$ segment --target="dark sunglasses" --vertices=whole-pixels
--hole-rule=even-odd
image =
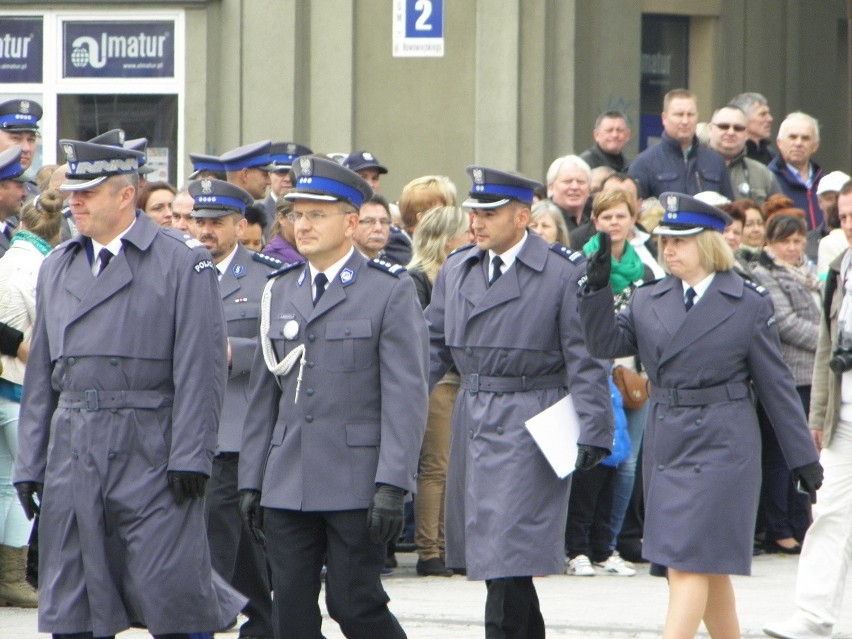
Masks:
[[[746,130],[746,126],[738,124],[718,123],[711,123],[716,127],[724,131],[726,131],[732,128],[737,132],[742,132]]]

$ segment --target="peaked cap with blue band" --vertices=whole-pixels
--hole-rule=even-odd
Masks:
[[[188,191],[194,201],[194,206],[191,214],[193,218],[214,218],[236,213],[244,214],[246,208],[254,202],[252,196],[241,188],[225,181],[211,178],[203,178],[189,184]]]
[[[23,174],[24,170],[20,163],[20,158],[22,154],[22,147],[19,145],[14,145],[0,153],[0,181],[11,180],[17,178]]]
[[[190,153],[188,156],[193,166],[193,172],[189,175],[189,179],[194,179],[198,177],[200,173],[207,171],[224,172],[225,166],[221,159],[217,156],[194,153]]]
[[[115,128],[98,135],[88,140],[90,143],[114,146],[119,147],[123,147],[125,142],[125,131],[119,128]]]
[[[137,151],[114,146],[73,140],[60,140],[60,147],[64,153],[70,169],[66,174],[66,181],[59,186],[59,191],[75,191],[88,190],[96,187],[112,176],[137,173],[143,155]]]
[[[272,170],[276,172],[289,171],[296,159],[301,156],[310,155],[314,152],[309,148],[300,144],[292,142],[279,142],[271,144],[270,149],[270,155],[271,161],[274,167]]]
[[[0,129],[8,131],[28,131],[35,132],[39,130],[38,123],[43,114],[43,110],[40,104],[32,100],[26,99],[15,99],[0,103]]]
[[[659,200],[664,208],[664,214],[659,224],[653,231],[653,235],[687,236],[694,235],[706,230],[713,230],[721,232],[733,221],[729,215],[720,209],[688,195],[674,192],[665,192],[659,195]]]
[[[359,210],[364,201],[372,197],[373,193],[369,185],[356,173],[338,164],[334,161],[326,158],[315,156],[302,156],[297,159],[292,168],[296,177],[296,187],[283,196],[287,200],[295,200],[304,199],[322,201],[346,201]]]
[[[219,159],[224,165],[225,171],[237,171],[246,168],[256,168],[264,170],[271,170],[271,159],[270,155],[271,141],[265,140],[233,149],[221,155]]]
[[[466,170],[471,177],[473,183],[468,199],[461,205],[464,207],[478,209],[493,209],[501,207],[513,200],[526,204],[532,204],[535,189],[541,187],[541,183],[529,179],[517,174],[480,166],[469,166]]]
[[[143,175],[151,173],[155,170],[147,165],[147,148],[149,141],[146,137],[142,137],[124,141],[123,147],[127,149],[138,151],[143,154],[140,160],[140,167],[138,172]]]

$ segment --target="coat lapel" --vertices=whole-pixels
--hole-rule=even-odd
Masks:
[[[91,273],[91,268],[82,250],[73,257],[68,275],[69,283],[65,285],[67,290],[81,301],[69,318],[69,323],[76,321],[123,289],[129,286],[133,279],[133,264],[140,258],[140,252],[148,249],[159,231],[157,226],[146,215],[137,215],[136,221],[122,239],[123,248],[112,260],[107,268],[95,279]]]
[[[530,234],[527,238],[513,264],[492,286],[488,287],[487,282],[487,270],[485,262],[487,258],[487,252],[478,251],[480,266],[474,265],[462,286],[462,294],[474,304],[469,320],[494,308],[520,297],[521,292],[520,275],[523,269],[527,267],[537,271],[542,271],[546,260],[548,248],[547,244],[537,236]],[[475,258],[471,255],[470,260]]]
[[[241,246],[237,246],[237,251],[228,268],[219,282],[223,301],[241,289],[240,279],[235,275],[235,267],[242,267],[242,273],[247,273],[246,260],[251,259],[248,255],[248,251]]]
[[[344,301],[347,296],[345,289],[357,280],[360,269],[366,265],[366,259],[356,249],[341,270],[327,286],[325,292],[319,302],[309,315],[309,323],[316,320]],[[310,280],[309,282],[310,272],[309,272],[304,286],[307,286],[309,303],[312,307]],[[346,271],[350,272],[350,276],[345,283],[342,279],[342,274]]]
[[[662,365],[679,353],[701,339],[702,336],[720,325],[736,311],[731,299],[741,297],[743,289],[742,279],[730,272],[717,272],[709,288],[691,311],[686,312],[683,306],[681,286],[674,286],[668,296],[673,298],[673,293],[677,293],[680,297],[681,314],[685,317],[678,328],[663,350],[658,365]]]

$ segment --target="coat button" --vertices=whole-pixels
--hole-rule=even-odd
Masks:
[[[664,466],[662,465],[658,465],[657,468],[658,471],[662,471],[664,470]]]
[[[313,396],[315,392],[316,391],[312,388],[308,388],[307,390],[306,388],[306,395],[309,396]]]
[[[498,357],[503,358],[507,357],[508,355],[507,351],[503,350],[500,350],[498,353]]]
[[[74,357],[69,357],[67,360],[67,364],[68,366],[72,366],[75,365],[76,361],[76,358]]]
[[[472,439],[474,438],[474,433],[472,429],[470,429],[469,432],[469,438]]]
[[[696,465],[693,469],[694,473],[699,473],[701,472],[701,468],[700,465]]]
[[[118,358],[112,357],[111,359],[110,357],[109,363],[113,366],[117,366],[118,364]]]
[[[314,334],[309,334],[308,337],[308,341],[311,342],[315,342],[316,338],[316,335]]]
[[[695,421],[696,424],[699,425],[702,423],[702,419],[701,418],[697,418]]]
[[[246,315],[245,311],[243,311],[240,316],[245,319]]]
[[[109,452],[107,456],[108,459],[111,460],[115,459],[116,455],[116,453],[114,452]]]
[[[351,335],[351,330],[350,328],[346,328],[344,331],[344,334],[348,336]]]
[[[309,368],[313,368],[315,367],[315,363],[312,361],[308,361],[307,363],[307,367]]]
[[[76,451],[72,451],[71,456],[73,459],[77,460],[79,457],[77,452]]]
[[[501,436],[504,432],[504,428],[502,426],[498,426],[496,429],[496,433]]]
[[[305,417],[305,421],[308,423],[312,423],[314,419],[312,415],[306,415]]]
[[[473,349],[470,347],[465,347],[464,351],[465,355],[470,356],[473,354]]]

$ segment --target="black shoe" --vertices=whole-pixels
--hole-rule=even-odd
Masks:
[[[453,575],[453,571],[447,568],[439,556],[425,560],[418,559],[416,566],[416,571],[419,576],[436,576],[449,577]]]
[[[385,558],[384,567],[388,569],[392,569],[398,567],[398,561],[394,554],[390,554]]]
[[[793,547],[786,547],[779,544],[773,540],[766,540],[763,544],[763,549],[768,553],[794,555],[799,555],[801,552],[801,545],[797,545]]]

